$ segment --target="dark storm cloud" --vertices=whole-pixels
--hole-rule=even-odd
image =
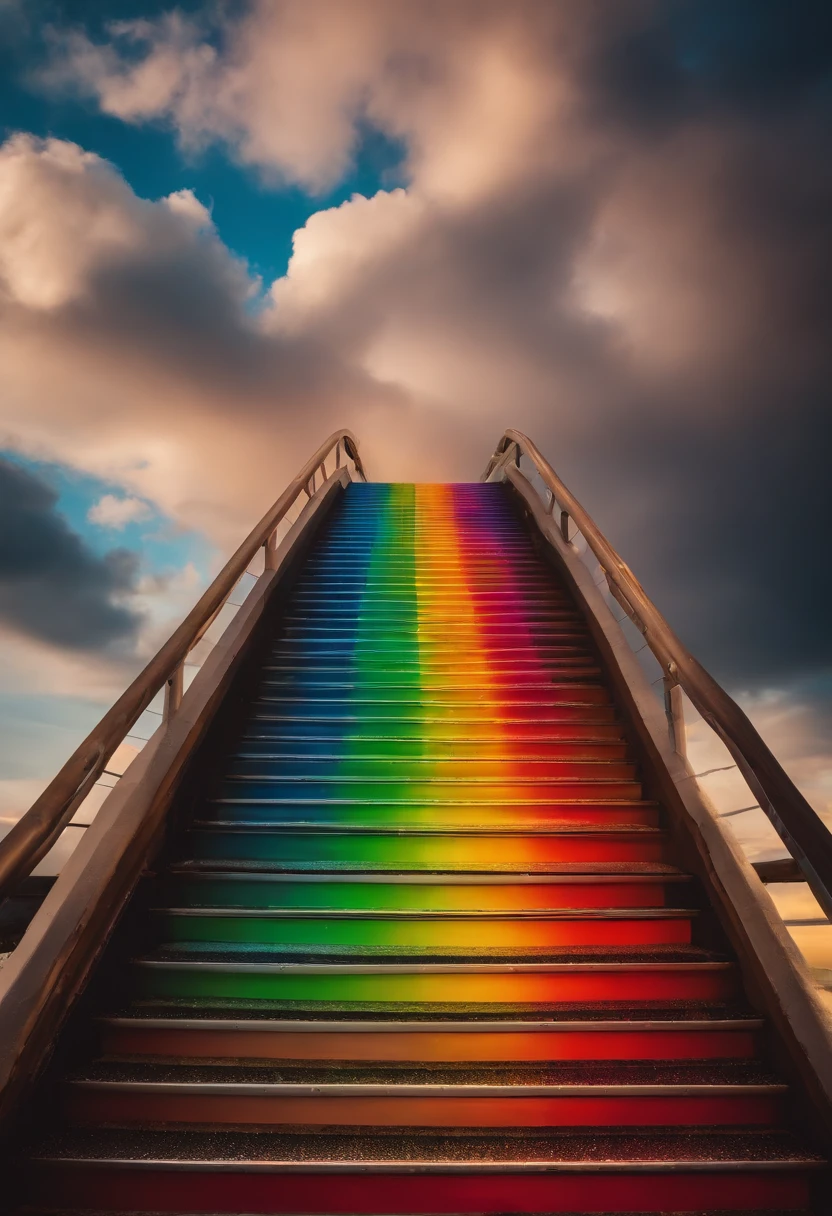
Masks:
[[[102,558],[93,553],[56,510],[56,495],[42,480],[16,465],[0,457],[0,619],[14,629],[56,645],[85,649],[99,648],[133,637],[139,623],[136,615],[112,600],[133,590],[136,573],[136,557],[124,550],[113,550]]]
[[[691,201],[690,232],[711,272],[703,277],[715,321],[727,327],[732,339],[716,354],[704,341],[700,364],[664,381],[664,398],[642,428],[618,414],[606,479],[626,499],[640,483],[655,506],[642,529],[620,536],[621,548],[630,556],[642,553],[640,571],[684,639],[728,684],[747,687],[807,678],[832,667],[832,630],[829,623],[832,571],[827,557],[832,518],[832,170],[832,8],[824,3],[761,0],[698,1],[661,6],[635,23],[631,36],[603,46],[592,64],[586,92],[643,144],[654,136],[697,127],[720,156],[710,164],[672,164],[673,145],[668,143],[668,175],[687,184]],[[596,489],[613,518],[612,495]]]
[[[656,131],[684,119],[713,119],[719,107],[737,108],[764,118],[765,112],[808,102],[830,107],[830,48],[832,44],[832,7],[824,0],[666,0],[661,5],[631,3],[620,6],[617,20],[598,23],[596,36],[588,42],[580,70],[588,100],[616,121]]]

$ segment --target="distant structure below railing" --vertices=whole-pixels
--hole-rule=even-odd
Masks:
[[[175,715],[184,693],[186,660],[216,620],[256,555],[262,550],[264,572],[274,568],[281,524],[289,521],[289,513],[296,502],[308,502],[328,477],[327,462],[330,458],[335,471],[350,463],[358,478],[366,480],[355,437],[349,430],[337,430],[322,444],[240,546],[179,627],[84,740],[43,793],[0,842],[0,900],[14,892],[56,842],[101,776],[120,778],[124,773],[109,769],[107,765],[142,716],[161,693],[160,728],[164,730]]]
[[[668,724],[675,749],[686,761],[687,745],[683,693],[726,748],[742,776],[757,802],[726,813],[726,817],[762,808],[791,857],[758,863],[755,867],[763,881],[784,882],[805,879],[827,919],[832,917],[832,834],[783,769],[745,713],[683,645],[612,545],[527,436],[511,428],[504,433],[480,480],[506,480],[535,488],[535,476],[543,485],[537,490],[566,543],[574,546],[581,539],[597,561],[610,594],[645,640],[640,649],[648,648],[660,666]],[[692,780],[722,769],[710,769],[703,773],[690,772]],[[521,469],[523,458],[532,466],[528,476]]]

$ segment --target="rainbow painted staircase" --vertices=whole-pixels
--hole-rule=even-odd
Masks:
[[[318,533],[287,598],[275,608],[178,800],[178,823],[155,874],[145,877],[55,1057],[24,1150],[21,1212],[385,1214],[809,1212],[822,1161],[793,1128],[797,1104],[772,1054],[770,1032],[744,998],[738,970],[699,884],[684,871],[663,807],[644,794],[646,781],[586,622],[503,485],[349,485]]]

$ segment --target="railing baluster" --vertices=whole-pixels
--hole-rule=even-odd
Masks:
[[[165,685],[163,715],[163,725],[167,725],[180,706],[184,692],[184,661],[179,663],[167,680]]]
[[[683,691],[677,679],[665,673],[663,680],[665,711],[667,718],[671,744],[683,760],[687,760],[687,736],[684,712],[684,704]]]
[[[270,534],[266,540],[264,547],[264,572],[267,570],[273,570],[277,568],[278,529],[276,527]]]

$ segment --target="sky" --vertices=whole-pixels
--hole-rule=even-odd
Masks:
[[[196,599],[200,589],[323,437],[344,424],[357,432],[370,476],[379,480],[475,480],[507,425],[529,432],[627,560],[687,645],[743,705],[816,808],[832,819],[832,632],[830,628],[830,389],[832,366],[832,6],[811,0],[257,0],[244,3],[0,0],[0,602],[0,820],[14,820]]]

